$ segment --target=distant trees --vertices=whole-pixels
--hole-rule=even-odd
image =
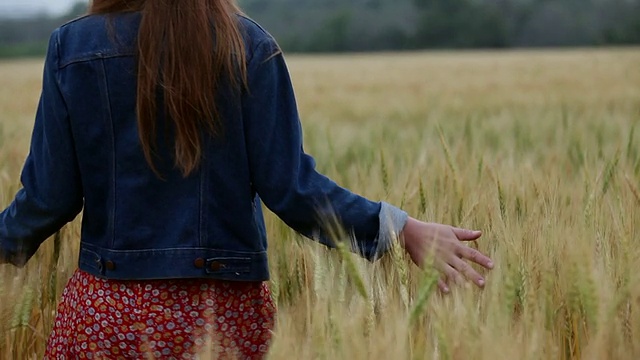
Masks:
[[[323,0],[246,0],[241,2],[248,13],[266,26],[281,42],[284,48],[291,51],[360,51],[435,48],[491,48],[514,47],[585,46],[611,44],[640,44],[640,0]]]
[[[81,2],[77,2],[66,15],[58,17],[51,17],[41,14],[30,18],[20,19],[0,19],[0,57],[11,57],[40,56],[46,51],[48,39],[52,31],[61,24],[70,20],[86,12],[87,3]]]
[[[369,51],[436,48],[492,48],[515,47],[584,46],[615,44],[640,44],[640,0],[239,0],[243,9],[272,33],[286,51],[313,52]],[[67,15],[57,18],[37,17],[30,19],[0,19],[0,56],[17,55],[39,55],[44,52],[48,36],[53,28],[86,11],[86,2],[78,2]]]
[[[499,10],[494,2],[480,3],[470,0],[412,0],[420,14],[415,35],[416,46],[421,47],[503,47],[508,45],[508,34],[506,24],[506,17]]]
[[[640,1],[632,0],[633,1],[619,0],[608,0],[611,2],[601,2],[599,13],[602,21],[606,23],[600,38],[601,42],[607,44],[611,43],[616,44],[640,44]]]

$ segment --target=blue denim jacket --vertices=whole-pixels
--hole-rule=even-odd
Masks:
[[[140,19],[138,13],[114,16],[87,16],[66,24],[53,32],[46,57],[42,93],[36,117],[30,151],[21,176],[22,188],[11,205],[0,215],[0,261],[22,266],[36,251],[42,242],[83,211],[79,265],[81,269],[97,276],[115,279],[212,278],[228,280],[259,281],[268,279],[267,244],[261,201],[297,232],[331,246],[332,242],[321,224],[333,212],[344,227],[351,232],[363,256],[374,260],[388,249],[393,233],[398,234],[408,217],[403,211],[384,203],[372,202],[341,187],[315,170],[314,160],[303,151],[301,129],[293,89],[284,59],[274,39],[258,25],[245,17],[239,17],[245,35],[249,88],[243,92],[223,92],[218,100],[224,135],[217,137],[204,136],[204,155],[199,169],[185,179],[172,161],[172,128],[160,125],[158,137],[158,168],[165,178],[160,179],[150,170],[139,144],[136,117],[136,76],[135,41]]]

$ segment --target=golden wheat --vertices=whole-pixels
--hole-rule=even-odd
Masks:
[[[591,50],[415,53],[344,56],[290,56],[289,61],[305,130],[305,149],[316,157],[319,169],[343,185],[370,198],[397,204],[421,219],[484,230],[484,235],[476,246],[495,260],[496,268],[488,273],[485,291],[466,287],[452,288],[452,295],[442,296],[434,289],[435,276],[412,267],[398,249],[373,265],[345,254],[346,246],[335,252],[299,237],[269,213],[268,220],[273,291],[280,314],[271,359],[640,359],[640,189],[640,145],[635,134],[640,118],[640,49]],[[0,266],[0,359],[41,358],[52,321],[56,298],[76,265],[79,228],[77,221],[65,228],[58,241],[48,240],[24,270]],[[0,63],[0,198],[6,206],[19,186],[18,175],[25,157],[38,94],[42,60]]]

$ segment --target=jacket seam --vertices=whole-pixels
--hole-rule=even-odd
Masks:
[[[92,244],[85,242],[81,243],[81,248],[94,249],[98,251],[103,250],[112,253],[126,254],[127,253],[137,253],[160,252],[169,252],[173,251],[178,252],[206,251],[211,252],[221,252],[237,254],[250,255],[256,255],[267,254],[267,251],[250,251],[232,250],[215,248],[207,247],[188,247],[172,248],[150,249],[145,249],[127,250],[104,248],[97,245]]]
[[[55,48],[56,62],[56,70],[59,70],[62,68],[60,64],[61,63],[60,58],[61,58],[60,53],[60,42],[59,38],[60,38],[59,34],[59,30],[56,30],[53,35],[53,39]],[[56,81],[58,86],[60,85],[58,75],[59,77],[59,73],[56,71]]]
[[[281,54],[282,54],[282,51],[277,43],[274,39],[270,38],[265,38],[258,42],[258,43],[254,48],[251,61],[252,61],[255,56],[255,54],[259,48],[263,46],[266,43],[272,42],[275,43],[275,47],[277,48],[277,51],[275,51],[271,54],[270,54],[263,60],[257,65],[261,65],[276,57]]]
[[[207,168],[206,164],[205,159],[201,159],[201,165],[199,191],[199,220],[198,229],[199,233],[197,239],[198,237],[198,246],[202,246],[203,243],[206,243],[204,227],[205,222],[204,219],[204,204],[205,184]]]
[[[242,13],[238,13],[237,16],[244,19],[248,21],[257,27],[262,33],[264,35],[269,36],[267,37],[272,37],[272,35],[263,27],[254,20],[246,15]]]
[[[111,237],[108,239],[110,247],[113,247],[116,236],[116,228],[115,224],[116,220],[117,193],[116,191],[117,187],[116,176],[116,159],[115,132],[111,110],[111,103],[109,93],[109,86],[106,77],[106,70],[103,58],[100,62],[102,80],[104,88],[104,100],[106,103],[105,110],[105,116],[108,123],[107,129],[109,129],[111,138],[111,183],[112,199],[111,214],[110,229]]]
[[[59,28],[63,28],[68,26],[83,19],[87,18],[93,15],[94,14],[85,14],[70,20],[60,26]]]
[[[61,81],[60,74],[60,70],[62,70],[60,63],[61,56],[60,55],[60,33],[57,29],[54,33],[52,40],[54,42],[55,52],[55,66],[51,69],[55,71],[55,82],[57,87],[57,91],[59,92],[65,107],[68,112],[68,107],[62,91]]]
[[[92,54],[79,57],[61,63],[60,66],[61,69],[77,63],[90,62],[92,61],[108,59],[124,57],[130,57],[134,56],[134,53],[122,53],[112,54],[106,55],[100,52]]]

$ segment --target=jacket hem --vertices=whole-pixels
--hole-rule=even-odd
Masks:
[[[80,247],[79,264],[79,269],[101,278],[120,280],[151,280],[197,278],[233,281],[265,281],[269,280],[267,252],[246,252],[201,248],[186,248],[131,250],[121,251],[102,248],[83,242]]]

